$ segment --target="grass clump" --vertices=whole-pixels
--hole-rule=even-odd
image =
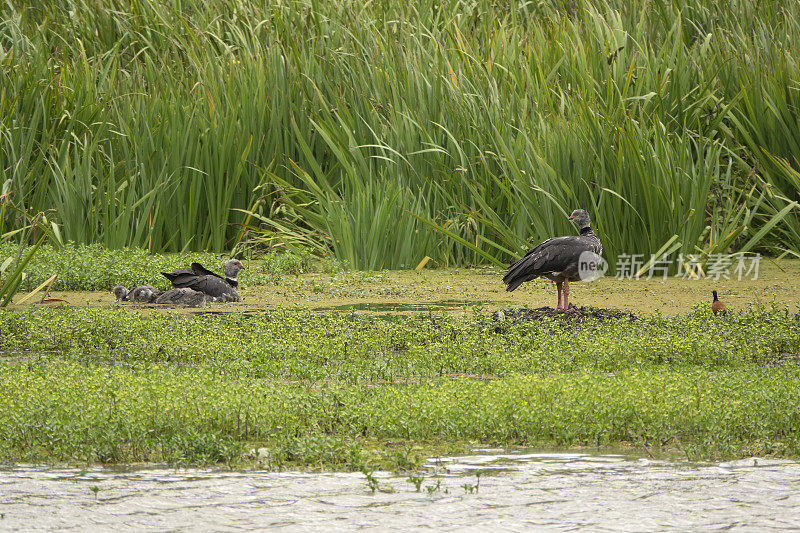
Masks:
[[[321,259],[313,255],[311,250],[307,248],[301,248],[278,253],[268,253],[259,257],[259,274],[266,277],[270,283],[277,284],[287,275],[297,276],[305,273],[319,271],[327,273],[341,272],[344,268],[344,264],[332,257],[326,256]]]
[[[470,376],[501,377],[528,373],[614,372],[628,368],[699,367],[709,370],[769,363],[774,354],[800,352],[799,315],[778,312],[752,311],[724,321],[715,320],[701,307],[683,316],[645,318],[634,321],[593,320],[580,327],[565,328],[556,320],[499,325],[491,318],[479,315],[466,319],[444,315],[410,316],[382,319],[350,313],[319,314],[308,311],[273,310],[257,314],[200,315],[189,320],[158,313],[145,317],[112,309],[32,310],[0,313],[0,327],[5,333],[0,341],[0,350],[37,356],[48,354],[75,361],[105,363],[201,365],[223,374],[261,378],[355,383],[402,382],[439,377]]]

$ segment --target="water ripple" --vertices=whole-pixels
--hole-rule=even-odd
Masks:
[[[379,472],[374,474],[382,490],[371,494],[361,473],[253,472],[224,472],[198,469],[182,470],[154,469],[126,471],[19,466],[0,471],[0,530],[42,531],[99,529],[123,531],[154,529],[176,531],[277,529],[281,530],[424,529],[472,531],[535,529],[539,531],[657,531],[724,530],[758,531],[800,528],[800,464],[792,461],[755,458],[719,463],[698,464],[662,461],[622,455],[566,453],[503,454],[491,448],[469,456],[431,459],[419,492],[401,475]]]

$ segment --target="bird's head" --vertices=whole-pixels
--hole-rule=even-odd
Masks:
[[[117,300],[121,300],[125,299],[128,294],[128,290],[125,287],[121,286],[115,286],[112,290],[112,292],[115,296]]]
[[[245,269],[244,265],[237,259],[231,259],[225,263],[224,268],[224,272],[226,277],[235,280],[240,270]]]
[[[590,217],[588,213],[585,209],[577,209],[572,212],[569,218],[569,220],[576,224],[580,229],[591,226],[591,221]]]

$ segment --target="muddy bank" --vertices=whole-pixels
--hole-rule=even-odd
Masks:
[[[514,292],[506,292],[502,280],[503,270],[492,268],[439,270],[317,273],[285,277],[277,284],[240,287],[242,301],[238,303],[214,304],[204,309],[221,312],[298,307],[324,312],[342,310],[360,313],[413,314],[423,312],[471,313],[476,307],[490,312],[526,307],[532,309],[555,307],[557,295],[554,285],[544,278],[526,283]],[[767,261],[763,260],[757,280],[718,279],[687,280],[676,278],[641,280],[604,278],[588,283],[571,284],[571,301],[580,308],[614,309],[637,315],[660,313],[670,315],[688,312],[695,305],[711,305],[711,290],[717,290],[720,297],[732,311],[752,305],[770,306],[774,303],[795,311],[800,303],[800,260]],[[120,305],[109,291],[88,292],[52,292],[50,298],[64,300],[49,305],[104,307],[117,306],[145,313],[156,312],[184,313],[194,310],[154,308],[128,304]],[[14,300],[19,301],[26,293],[20,293]]]

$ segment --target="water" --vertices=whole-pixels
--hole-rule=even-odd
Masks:
[[[375,302],[349,303],[340,305],[315,307],[313,311],[359,311],[400,313],[411,311],[420,312],[428,311],[437,312],[448,310],[468,309],[485,304],[485,302],[469,300],[439,300],[441,301],[413,303],[391,302]]]
[[[551,453],[502,455],[490,450],[474,456],[446,458],[430,464],[419,493],[403,474],[375,473],[380,491],[371,494],[362,473],[236,472],[154,469],[128,471],[64,469],[24,466],[0,470],[0,530],[48,531],[57,530],[114,530],[227,531],[271,528],[289,530],[415,529],[590,531],[784,530],[800,528],[800,463],[784,460],[754,459],[712,464],[672,463],[628,456]],[[477,470],[483,471],[478,492],[470,492],[462,486],[477,484]]]

